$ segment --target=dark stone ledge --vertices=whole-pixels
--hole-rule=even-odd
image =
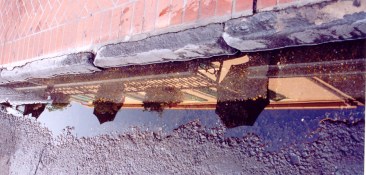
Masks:
[[[100,69],[94,66],[92,63],[94,56],[92,53],[80,53],[76,54],[72,54],[56,57],[43,59],[31,62],[28,63],[22,66],[16,67],[11,70],[5,69],[1,71],[1,79],[11,82],[15,82],[24,81],[33,78],[47,78],[52,77],[58,75],[79,74],[86,73],[90,73],[100,71]]]

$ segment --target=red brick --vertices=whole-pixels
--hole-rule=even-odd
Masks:
[[[194,0],[187,0],[187,3],[184,8],[185,8],[184,16],[183,21],[184,22],[189,22],[196,21],[198,18],[199,2],[200,1]]]
[[[12,51],[13,43],[11,42],[7,44],[8,46],[8,52],[7,56],[8,54],[8,59],[6,61],[7,64],[11,62],[12,58]]]
[[[18,52],[19,52],[18,56],[18,60],[22,60],[23,59],[24,51],[25,53],[24,49],[25,41],[24,39],[20,39],[19,49]]]
[[[36,56],[36,52],[37,52],[36,50],[38,46],[38,38],[37,34],[33,34],[30,41],[29,45],[30,49],[30,57],[27,58],[32,58]]]
[[[132,21],[132,16],[133,4],[129,4],[123,8],[121,12],[121,19],[118,36],[120,38],[126,35],[130,34],[131,25]]]
[[[43,43],[42,42],[43,38],[42,33],[40,33],[36,35],[36,41],[35,45],[36,44],[34,49],[34,53],[35,57],[41,56],[40,55],[41,49],[40,45],[41,47]]]
[[[9,26],[6,26],[5,25],[6,29],[4,33],[4,39],[5,41],[9,41],[9,37],[8,36],[11,29]]]
[[[1,27],[1,24],[0,27],[1,28],[0,31],[0,43],[3,43],[4,41],[4,31],[5,29]]]
[[[4,47],[2,44],[0,47],[0,64],[3,64],[4,48]]]
[[[16,42],[12,42],[11,45],[11,51],[10,56],[11,54],[10,61],[8,63],[16,62],[15,54],[16,50],[15,52],[16,48],[17,44],[16,46],[17,43]]]
[[[50,27],[50,23],[49,19],[50,21],[49,17],[51,16],[52,10],[50,5],[46,5],[45,4],[44,14],[41,19],[42,23],[42,24],[41,28],[43,29],[47,29]],[[46,3],[48,4],[48,2]]]
[[[55,50],[55,44],[57,37],[57,28],[54,28],[49,31],[50,33],[51,38],[50,36],[50,38],[48,50],[48,53],[53,53]]]
[[[116,0],[115,4],[118,6],[119,5],[125,4],[130,1],[128,0]]]
[[[14,43],[12,42],[10,43],[9,44],[9,56],[7,62],[8,63],[9,63],[13,62],[14,56],[13,55],[13,51]]]
[[[16,62],[17,60],[17,53],[18,45],[18,41],[14,41],[12,49],[12,62]]]
[[[39,11],[41,11],[41,8],[38,0],[33,0],[32,3],[34,12],[37,13]]]
[[[8,64],[10,62],[11,58],[11,51],[12,43],[7,43],[6,46],[7,44],[7,48],[6,55],[5,64]]]
[[[2,59],[2,64],[6,64],[7,63],[8,55],[8,49],[9,45],[5,44],[4,47],[4,53]]]
[[[19,57],[20,42],[20,40],[16,40],[14,43],[13,50],[14,59],[13,57],[14,62],[17,61],[18,61]]]
[[[55,28],[51,30],[50,33],[52,37],[50,39],[49,53],[53,53],[56,49],[56,47],[57,33],[58,33],[57,28]]]
[[[32,45],[31,47],[32,43],[32,40],[31,42],[32,36],[28,36],[30,37],[26,37],[25,48],[26,53],[23,59],[31,57],[32,51],[32,47],[31,49]]]
[[[31,54],[29,52],[30,48],[29,50],[30,37],[26,37],[25,40],[24,51],[25,53],[23,55],[23,59],[22,57],[23,60],[27,58],[29,57],[27,56]]]
[[[59,2],[55,1],[50,1],[52,0],[48,1],[51,3],[52,8],[51,12],[52,11],[49,15],[47,19],[48,27],[53,27],[57,25],[56,16],[57,16],[57,12],[61,10],[60,8],[62,7],[57,3]]]
[[[19,58],[18,60],[22,60],[24,57],[24,53],[26,52],[25,49],[25,39],[24,38],[20,40],[19,56]]]
[[[279,4],[282,4],[294,2],[296,0],[279,0]]]
[[[74,13],[72,17],[73,20],[78,19],[82,17],[88,16],[87,15],[88,13],[84,7],[85,7],[85,5],[86,1],[82,0],[77,0],[75,3],[78,5],[73,5],[74,7]]]
[[[48,31],[45,31],[44,37],[44,41],[42,47],[43,52],[44,54],[48,54],[49,52],[50,39],[51,35],[51,31],[50,30],[46,30]]]
[[[50,38],[51,36],[50,31],[46,31],[44,35],[44,41],[43,39],[42,49],[44,54],[48,54],[49,52]]]
[[[252,0],[236,0],[235,8],[235,12],[238,12],[250,10],[250,11],[252,10],[253,2]]]
[[[110,10],[107,11],[102,13],[102,18],[101,31],[100,40],[101,42],[105,42],[109,40],[110,39],[109,36],[110,32],[111,22],[112,11]]]
[[[171,7],[170,0],[159,0],[158,3],[157,17],[157,21],[156,28],[162,28],[168,26],[170,23],[170,19]]]
[[[170,25],[174,25],[182,23],[183,17],[183,0],[173,0],[172,3],[172,11],[170,21]]]
[[[10,63],[11,59],[11,51],[12,43],[8,43],[6,44],[7,48],[6,55],[5,64],[6,64]]]
[[[9,43],[8,42],[9,48],[9,52],[8,56],[9,54],[8,58],[7,63],[9,63],[13,61],[13,46],[14,48],[13,44],[14,46],[13,42]]]
[[[6,55],[6,45],[3,45],[2,48],[1,52],[2,50],[2,52],[0,60],[1,60],[1,64],[4,64],[5,63]]]
[[[86,0],[85,6],[89,14],[93,13],[101,9],[99,7],[96,0]]]
[[[31,58],[37,57],[38,48],[40,40],[40,36],[39,34],[35,34],[34,36],[33,34],[33,38],[31,42],[32,48],[31,57],[28,58]]]
[[[96,3],[99,5],[100,9],[106,9],[110,8],[114,6],[114,4],[112,0],[94,0],[99,2]]]
[[[40,4],[41,4],[43,12],[45,10],[46,6],[49,6],[48,1],[49,0],[39,0]]]
[[[42,21],[43,23],[42,18],[42,14],[37,13],[36,16],[37,17],[34,17],[33,25],[34,29],[34,30],[32,31],[37,32],[41,31]]]
[[[53,32],[54,31],[50,30],[46,33],[48,33],[47,42],[45,42],[44,48],[46,53],[48,54],[52,53],[52,49],[51,47],[55,39],[55,35],[54,37]]]
[[[27,58],[28,45],[29,41],[29,37],[24,38],[22,39],[23,41],[23,46],[21,56],[21,60],[23,60]]]
[[[8,64],[11,60],[11,51],[12,43],[5,44],[7,45],[7,50],[6,54],[7,56],[6,57],[5,64]]]
[[[10,43],[9,44],[10,48],[9,46],[9,58],[7,62],[8,63],[14,62],[14,51],[13,53],[14,45],[16,45],[12,42]]]
[[[7,54],[7,49],[6,51],[7,47],[8,46],[4,45],[2,51],[3,49],[2,53],[3,52],[1,59],[1,64],[5,64],[5,60],[8,58],[6,58]]]
[[[272,7],[276,5],[277,1],[278,0],[257,0],[257,9],[263,9],[268,7]]]
[[[27,22],[24,29],[25,29],[23,35],[26,36],[30,35],[31,33],[31,29],[32,25],[31,27],[33,21],[32,17],[28,17],[30,18],[27,18]]]
[[[19,39],[18,55],[18,61],[23,59],[23,57],[25,50],[24,51],[25,47],[24,49],[25,41],[25,39],[23,38],[21,39]]]
[[[137,0],[134,4],[134,12],[133,19],[132,28],[131,30],[133,34],[136,34],[141,33],[142,29],[143,21],[144,17],[144,13],[145,5],[144,0]]]
[[[14,51],[14,58],[17,62],[20,58],[19,57],[20,53],[19,55],[20,47],[20,43],[21,45],[20,40],[17,40],[15,44]]]
[[[27,16],[29,12],[28,12],[26,8],[27,8],[26,5],[27,7],[27,2],[25,1],[21,1],[20,3],[22,6],[22,8],[25,12]]]
[[[93,22],[93,17],[89,17],[87,18],[86,19],[84,25],[84,44],[88,45],[91,44],[93,36],[93,27],[94,29]]]
[[[21,60],[21,56],[23,44],[23,40],[18,40],[17,48],[16,53],[17,62],[19,60]]]
[[[43,50],[43,46],[45,38],[45,36],[44,32],[43,32],[39,34],[39,41],[38,43],[36,55],[39,56],[40,56],[44,53]]]
[[[86,17],[90,15],[86,9],[85,6],[85,1],[82,0],[80,1],[84,3],[80,6],[79,13],[79,17],[81,18],[82,17]]]
[[[29,37],[28,49],[27,54],[27,58],[33,58],[34,55],[32,54],[35,52],[33,52],[35,44],[35,35],[33,35]]]
[[[14,51],[15,43],[14,42],[10,42],[9,45],[9,58],[8,63],[15,61],[14,60],[14,54],[13,49]]]
[[[231,14],[232,10],[232,0],[218,0],[217,2],[216,11],[216,15],[218,16],[222,16]]]
[[[32,23],[34,19],[31,15],[30,17],[27,17],[24,21],[27,23],[24,25],[24,29],[23,34],[26,36],[30,34],[31,34]]]
[[[79,21],[78,24],[77,30],[76,33],[77,33],[76,40],[76,46],[81,47],[79,46],[83,46],[84,34],[85,30],[84,27],[86,19],[83,19]]]
[[[64,33],[64,26],[59,26],[61,27],[57,27],[57,32],[55,36],[56,37],[55,40],[55,47],[54,51],[60,51],[62,47],[63,39],[64,35],[63,31]]]
[[[13,26],[11,29],[10,34],[9,36],[10,40],[15,40],[16,38],[17,31],[15,30],[17,30],[17,26]]]
[[[63,40],[62,47],[65,51],[67,49],[75,46],[75,43],[77,35],[76,30],[77,32],[77,27],[78,23],[74,23],[76,22],[72,23],[69,23],[65,25],[64,32],[63,36],[64,34]]]
[[[144,32],[151,31],[155,29],[155,25],[157,13],[156,14],[157,1],[155,0],[145,0],[145,12],[144,17],[143,30]]]
[[[92,43],[99,43],[100,41],[100,34],[102,22],[103,18],[102,20],[102,15],[99,13],[98,13],[93,16],[93,28],[92,32],[93,30],[92,37]]]
[[[34,17],[32,22],[30,26],[31,27],[30,30],[30,34],[33,34],[38,32],[42,29],[39,28],[40,21],[38,20],[40,20],[38,16],[37,16],[35,17]]]
[[[2,63],[2,59],[3,57],[2,58],[3,54],[3,45],[0,45],[0,66],[2,64],[1,61]]]
[[[124,7],[121,7],[114,9],[112,12],[111,20],[110,35],[109,37],[112,39],[116,39],[120,36],[118,36],[121,20],[121,12],[123,8]]]
[[[62,24],[65,23],[72,21],[78,18],[79,16],[80,11],[81,13],[81,9],[82,7],[80,5],[82,0],[66,0],[66,4],[64,5],[68,8],[65,9],[65,14],[64,12],[62,20],[61,22]]]
[[[201,0],[200,5],[200,18],[203,19],[201,18],[206,18],[213,17],[215,15],[216,1],[217,0]]]
[[[56,16],[55,16],[57,20],[59,26],[60,25],[61,25],[65,23],[66,21],[67,23],[67,18],[70,13],[69,10],[70,10],[69,5],[69,0],[65,0],[61,1],[61,3],[59,11],[58,11]]]
[[[19,44],[20,46],[19,41],[18,39],[17,41],[15,41],[13,48],[13,58],[14,62],[18,60],[18,57],[19,53],[18,55],[19,48]]]

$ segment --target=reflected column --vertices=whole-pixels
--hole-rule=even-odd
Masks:
[[[223,123],[226,127],[231,128],[243,125],[253,125],[260,114],[269,103],[268,88],[268,78],[266,77],[267,71],[262,69],[259,71],[248,71],[249,66],[268,65],[269,61],[266,57],[257,57],[249,56],[249,61],[245,63],[228,67],[229,71],[218,85],[217,89],[218,91],[217,104],[215,112],[218,114]],[[249,76],[254,74],[257,76]]]
[[[124,90],[124,86],[122,82],[119,82],[115,83],[101,84],[99,88],[95,97],[95,99],[93,102],[94,109],[93,113],[98,119],[101,125],[102,124],[106,122],[115,120],[116,115],[121,108],[122,108],[124,101],[125,98],[123,90]]]

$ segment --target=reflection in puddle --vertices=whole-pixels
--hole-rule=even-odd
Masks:
[[[62,76],[45,79],[33,79],[26,82],[13,83],[0,87],[2,94],[0,98],[3,104],[11,103],[11,108],[23,115],[32,116],[51,130],[56,135],[61,134],[63,129],[69,127],[73,128],[73,133],[80,137],[93,136],[103,134],[118,134],[130,131],[136,127],[142,130],[170,132],[177,127],[193,120],[200,120],[206,128],[220,127],[224,126],[227,130],[227,135],[240,137],[247,133],[253,132],[264,138],[268,138],[273,145],[281,145],[282,141],[287,142],[292,142],[302,137],[306,137],[317,128],[319,122],[326,117],[328,113],[335,114],[343,111],[355,113],[353,120],[363,118],[365,97],[365,61],[360,54],[354,54],[343,60],[336,60],[331,56],[320,59],[316,57],[302,60],[296,59],[296,54],[287,57],[277,53],[237,54],[231,58],[217,58],[185,62],[169,63],[108,69],[101,72],[86,75]],[[345,48],[351,51],[360,48]],[[328,53],[336,57],[339,53]]]

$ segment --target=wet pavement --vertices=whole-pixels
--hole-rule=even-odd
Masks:
[[[345,42],[253,53],[242,53],[227,57],[221,57],[188,61],[105,69],[101,71],[82,75],[63,75],[45,78],[31,78],[21,82],[11,82],[0,86],[1,122],[1,168],[16,174],[50,173],[93,174],[117,174],[122,172],[137,174],[197,174],[359,174],[363,173],[364,142],[366,43],[363,39]]]

